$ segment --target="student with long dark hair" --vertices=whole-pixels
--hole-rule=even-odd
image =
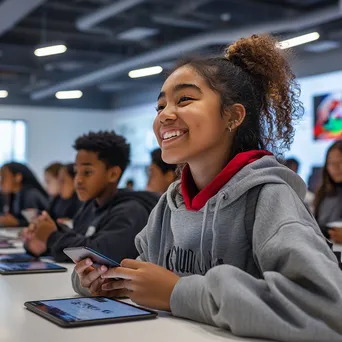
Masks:
[[[184,164],[181,180],[171,185],[151,214],[147,225],[136,238],[136,246],[139,253],[138,260],[123,260],[120,267],[109,269],[103,266],[94,268],[90,259],[81,260],[75,268],[78,277],[73,278],[74,287],[78,292],[113,297],[128,297],[137,304],[161,310],[170,311],[173,315],[231,330],[236,335],[282,341],[319,341],[340,342],[342,338],[342,275],[335,256],[329,248],[315,220],[303,203],[306,187],[300,177],[277,161],[274,156],[291,145],[294,134],[294,120],[302,113],[298,86],[290,67],[276,43],[271,37],[254,35],[230,45],[225,56],[189,60],[179,65],[164,83],[158,98],[157,114],[154,123],[154,131],[162,150],[163,161],[173,164]]]
[[[34,174],[26,165],[16,162],[11,162],[2,166],[1,171],[1,188],[4,194],[12,194],[12,200],[11,200],[9,212],[0,218],[0,225],[5,226],[26,226],[28,223],[22,214],[22,211],[26,209],[36,209],[39,211],[46,210],[48,206],[48,195]]]
[[[342,243],[342,228],[332,227],[328,228],[326,224],[338,221],[342,221],[342,141],[340,140],[332,144],[328,150],[326,156],[325,164],[323,170],[322,183],[317,192],[314,204],[315,208],[315,216],[325,236],[337,243]]]

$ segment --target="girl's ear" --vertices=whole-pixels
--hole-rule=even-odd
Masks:
[[[232,116],[231,114],[231,121],[233,121],[232,130],[236,129],[241,125],[244,120],[246,116],[246,111],[245,107],[241,104],[237,104],[239,103],[235,104],[231,107]]]
[[[225,118],[228,130],[231,131],[238,128],[242,123],[244,120],[246,115],[246,111],[244,106],[241,104],[237,103],[227,108]]]

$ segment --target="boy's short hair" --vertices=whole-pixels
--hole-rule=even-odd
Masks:
[[[160,168],[163,174],[165,174],[169,171],[175,171],[177,167],[177,165],[175,164],[168,164],[163,161],[161,156],[162,152],[160,148],[156,149],[151,152],[152,163],[158,166],[158,168]]]
[[[130,145],[126,141],[126,139],[122,136],[118,135],[113,131],[100,131],[98,132],[91,132],[76,139],[73,147],[76,151],[85,150],[90,152],[94,152],[98,154],[98,159],[105,163],[107,167],[119,166],[123,173],[128,165],[130,161]]]

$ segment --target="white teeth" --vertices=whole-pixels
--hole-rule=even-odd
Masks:
[[[163,136],[163,138],[164,140],[169,139],[173,137],[180,136],[183,134],[182,131],[176,130],[178,131],[174,131],[166,132]]]

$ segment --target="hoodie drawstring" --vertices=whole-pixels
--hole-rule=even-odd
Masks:
[[[204,238],[206,230],[206,224],[209,208],[209,202],[207,202],[205,206],[203,218],[202,223],[201,233],[200,248],[201,262],[200,260],[201,267],[203,271],[205,270],[204,259]],[[214,214],[212,224],[212,232],[213,236],[212,245],[212,262],[214,262],[215,258],[214,254],[215,247],[214,249],[216,237],[215,227],[215,223],[221,203],[226,197],[224,193],[223,193],[219,195],[214,211]]]
[[[206,229],[206,222],[209,209],[209,207],[208,203],[209,203],[208,201],[205,206],[203,219],[202,222],[201,235],[200,244],[200,248],[201,262],[200,260],[201,267],[203,270],[204,272],[204,254],[203,250],[204,246],[203,240],[204,242],[204,237]]]
[[[211,252],[212,256],[212,263],[213,263],[212,267],[216,266],[215,265],[214,263],[216,259],[215,250],[217,249],[215,248],[216,242],[216,236],[217,236],[215,227],[216,227],[215,223],[216,223],[218,213],[220,208],[221,202],[225,200],[226,198],[226,197],[225,193],[221,193],[218,198],[214,211],[213,221],[212,222],[212,233],[213,237],[212,242],[212,248]]]

